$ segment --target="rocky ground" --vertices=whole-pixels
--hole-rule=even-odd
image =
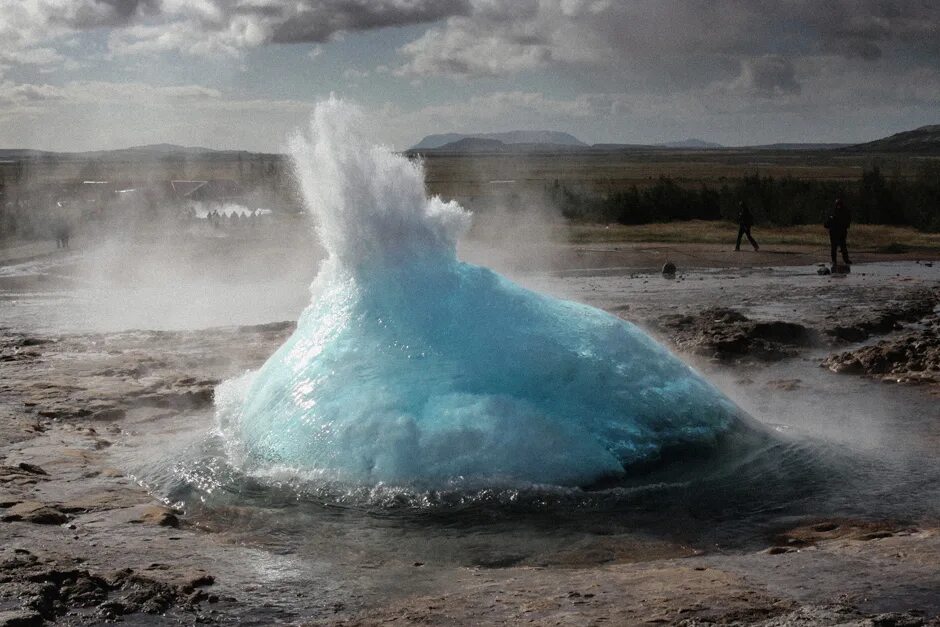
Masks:
[[[314,580],[302,590],[292,583],[258,585],[258,563],[268,564],[276,557],[259,545],[234,541],[195,515],[158,500],[109,454],[117,443],[133,439],[144,426],[184,416],[206,420],[217,382],[259,365],[291,332],[292,323],[189,331],[129,331],[117,333],[41,334],[6,328],[0,336],[0,625],[91,624],[122,620],[130,624],[196,623],[425,624],[537,624],[798,625],[895,626],[940,625],[940,526],[929,520],[800,520],[767,540],[759,551],[729,552],[675,547],[642,560],[612,539],[564,565],[537,566],[506,561],[439,567],[415,563],[414,572],[423,571],[421,588],[360,599],[349,591],[369,571],[351,567],[347,582]],[[754,306],[739,306],[713,288],[714,296],[668,292],[645,309],[617,304],[617,296],[602,304],[617,314],[649,326],[680,352],[740,375],[761,364],[812,356],[808,367],[936,386],[940,380],[940,324],[937,286],[919,283],[892,287],[891,298],[870,302],[885,286],[874,285],[841,314],[769,314]],[[798,393],[799,383],[781,381],[781,393]],[[823,292],[801,295],[804,303]],[[778,288],[784,302],[789,287]]]
[[[931,388],[932,393],[937,394],[940,383],[940,315],[933,313],[921,319],[920,324],[890,338],[849,351],[833,353],[824,360],[823,365],[838,373],[865,375],[893,382],[925,384]]]
[[[694,354],[727,363],[739,363],[743,360],[770,361],[795,357],[804,349],[812,347],[834,348],[903,330],[904,331],[876,344],[860,347],[847,352],[832,352],[822,364],[838,373],[876,375],[885,376],[901,382],[938,383],[940,379],[940,317],[936,310],[940,302],[940,289],[911,289],[904,297],[855,317],[824,322],[818,326],[809,326],[798,322],[779,320],[754,320],[732,308],[716,307],[689,314],[670,314],[647,320],[646,325],[672,343],[680,352]]]

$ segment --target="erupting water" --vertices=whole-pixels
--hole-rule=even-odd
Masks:
[[[635,326],[597,309],[527,291],[490,270],[457,261],[455,245],[471,218],[457,203],[426,197],[422,165],[365,142],[356,134],[357,118],[348,105],[332,99],[316,106],[309,135],[296,137],[291,149],[307,205],[316,218],[318,233],[329,255],[311,287],[312,299],[293,334],[259,371],[223,384],[217,394],[222,429],[242,459],[252,467],[286,467],[338,482],[362,485],[389,484],[431,488],[456,485],[583,484],[629,472],[632,465],[657,459],[665,449],[708,446],[747,420],[731,401]]]

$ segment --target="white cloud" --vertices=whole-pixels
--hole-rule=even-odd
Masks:
[[[371,75],[371,72],[367,70],[362,70],[355,68],[347,68],[343,73],[343,77],[350,81],[356,81],[367,78]]]
[[[62,99],[58,89],[49,85],[23,84],[16,84],[10,81],[2,81],[0,85],[0,109],[16,106],[21,106]]]

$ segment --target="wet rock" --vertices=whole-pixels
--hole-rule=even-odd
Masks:
[[[121,420],[126,417],[126,412],[123,408],[107,408],[96,411],[90,415],[90,420],[101,421],[116,421]]]
[[[867,541],[893,537],[894,533],[890,531],[874,531],[876,532],[864,533],[856,538],[862,541]]]
[[[927,624],[925,618],[912,613],[885,613],[872,616],[870,620],[872,627],[921,627]]]
[[[215,578],[205,571],[197,569],[184,572],[183,574],[174,579],[173,583],[185,593],[189,593],[198,588],[210,586],[215,583]]]
[[[891,537],[903,531],[911,530],[890,522],[878,522],[841,520],[839,521],[825,521],[797,527],[780,534],[774,538],[774,547],[779,547],[787,549],[799,548],[813,545],[823,541],[838,539],[844,539],[865,542],[877,539]]]
[[[650,325],[654,330],[664,334],[681,350],[711,357],[718,360],[732,360],[747,356],[763,360],[774,360],[796,355],[799,348],[810,346],[816,341],[816,333],[801,324],[782,321],[755,321],[732,309],[724,308],[705,309],[697,315],[667,315],[654,320]]]
[[[668,261],[662,266],[662,273],[664,277],[670,278],[674,278],[676,274],[677,270],[675,263]]]
[[[175,511],[166,507],[158,505],[145,505],[131,508],[130,512],[131,514],[127,522],[134,524],[145,524],[165,527],[178,528],[181,523]]]
[[[159,614],[164,612],[176,602],[178,594],[177,590],[167,584],[139,576],[133,575],[125,580],[121,589],[127,593],[119,600],[125,609],[125,613],[136,613]]]
[[[820,364],[836,373],[878,376],[902,383],[940,383],[940,317],[935,316],[922,327],[896,337],[850,351],[831,354]]]
[[[70,514],[112,510],[123,508],[132,508],[140,505],[144,497],[135,491],[128,489],[113,488],[98,492],[91,492],[84,494],[78,498],[70,499],[59,504],[57,508],[63,512]]]
[[[12,611],[0,611],[0,627],[36,627],[43,624],[43,619],[41,615],[35,611],[25,610],[14,610]]]
[[[42,469],[37,466],[26,464],[26,466],[33,469],[25,469],[20,466],[0,466],[0,484],[11,483],[15,485],[29,485],[37,483],[42,480],[48,480],[48,475],[45,471],[39,472],[34,471],[37,468]]]
[[[113,621],[122,616],[131,612],[127,605],[119,600],[114,599],[106,601],[98,606],[95,617],[104,621]]]
[[[802,346],[812,345],[815,335],[812,331],[801,324],[781,321],[754,322],[750,330],[750,336],[754,338],[791,345]]]
[[[794,391],[800,388],[802,383],[801,379],[781,379],[768,381],[766,385],[771,388],[786,391]]]
[[[55,405],[57,406],[47,407],[36,412],[40,416],[56,420],[67,420],[83,418],[92,414],[88,409],[66,405]]]
[[[22,462],[17,465],[19,469],[31,474],[44,475],[48,476],[48,473],[43,469],[40,466],[24,462]]]
[[[142,395],[135,399],[134,405],[164,408],[177,410],[194,409],[201,409],[211,405],[214,397],[214,389],[209,387],[180,391],[164,392]]]
[[[0,520],[4,522],[10,522],[21,521],[36,524],[61,524],[68,522],[69,518],[66,514],[56,508],[37,501],[25,501],[9,507]]]
[[[22,347],[38,346],[50,343],[54,340],[44,338],[28,337],[24,337],[15,342],[15,345]]]
[[[195,589],[212,581],[212,577],[203,571],[187,571],[177,576],[179,581],[162,581],[125,569],[104,577],[83,569],[76,569],[73,564],[39,559],[28,553],[14,553],[13,557],[0,561],[0,592],[3,598],[19,598],[23,606],[19,613],[10,613],[11,617],[21,614],[30,616],[34,622],[24,624],[40,624],[44,621],[56,621],[75,610],[86,608],[96,608],[94,615],[97,620],[112,620],[135,613],[162,614],[174,606],[184,610],[193,605],[190,601],[197,598],[199,602],[208,599],[208,594],[201,590],[194,594]]]
[[[716,624],[754,624],[763,627],[817,627],[823,625],[838,627],[919,627],[927,624],[924,618],[911,614],[883,614],[866,616],[853,607],[844,605],[806,605],[784,613],[757,621],[748,620],[727,621],[728,616],[724,616]],[[693,619],[676,623],[682,627],[702,627],[715,624],[711,621],[701,622]],[[741,619],[739,615],[734,619]]]
[[[902,302],[894,303],[870,313],[859,319],[847,321],[838,321],[834,324],[823,329],[823,334],[836,341],[851,342],[860,342],[872,336],[886,333],[899,329],[902,322],[910,322],[920,320],[932,314],[935,308],[940,301],[940,292],[933,290],[920,290]]]

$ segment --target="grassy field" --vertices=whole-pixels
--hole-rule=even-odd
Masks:
[[[703,151],[661,150],[618,153],[577,153],[513,155],[426,155],[424,159],[428,189],[432,193],[461,198],[543,190],[556,180],[578,191],[607,194],[625,191],[633,185],[642,187],[652,184],[661,176],[669,177],[684,186],[695,187],[703,183],[719,184],[723,181],[756,174],[778,178],[788,176],[802,180],[857,181],[863,171],[877,164],[887,176],[904,178],[914,176],[923,159],[915,155],[854,154],[831,151],[755,151],[739,150]]]
[[[719,221],[691,221],[636,225],[576,225],[556,230],[558,240],[574,243],[660,242],[675,243],[726,244],[734,241],[737,231],[737,224]],[[908,227],[860,224],[851,226],[848,242],[851,249],[888,253],[900,253],[919,250],[940,252],[940,233],[924,233]],[[828,247],[828,233],[820,224],[788,227],[754,227],[752,233],[760,244]]]

